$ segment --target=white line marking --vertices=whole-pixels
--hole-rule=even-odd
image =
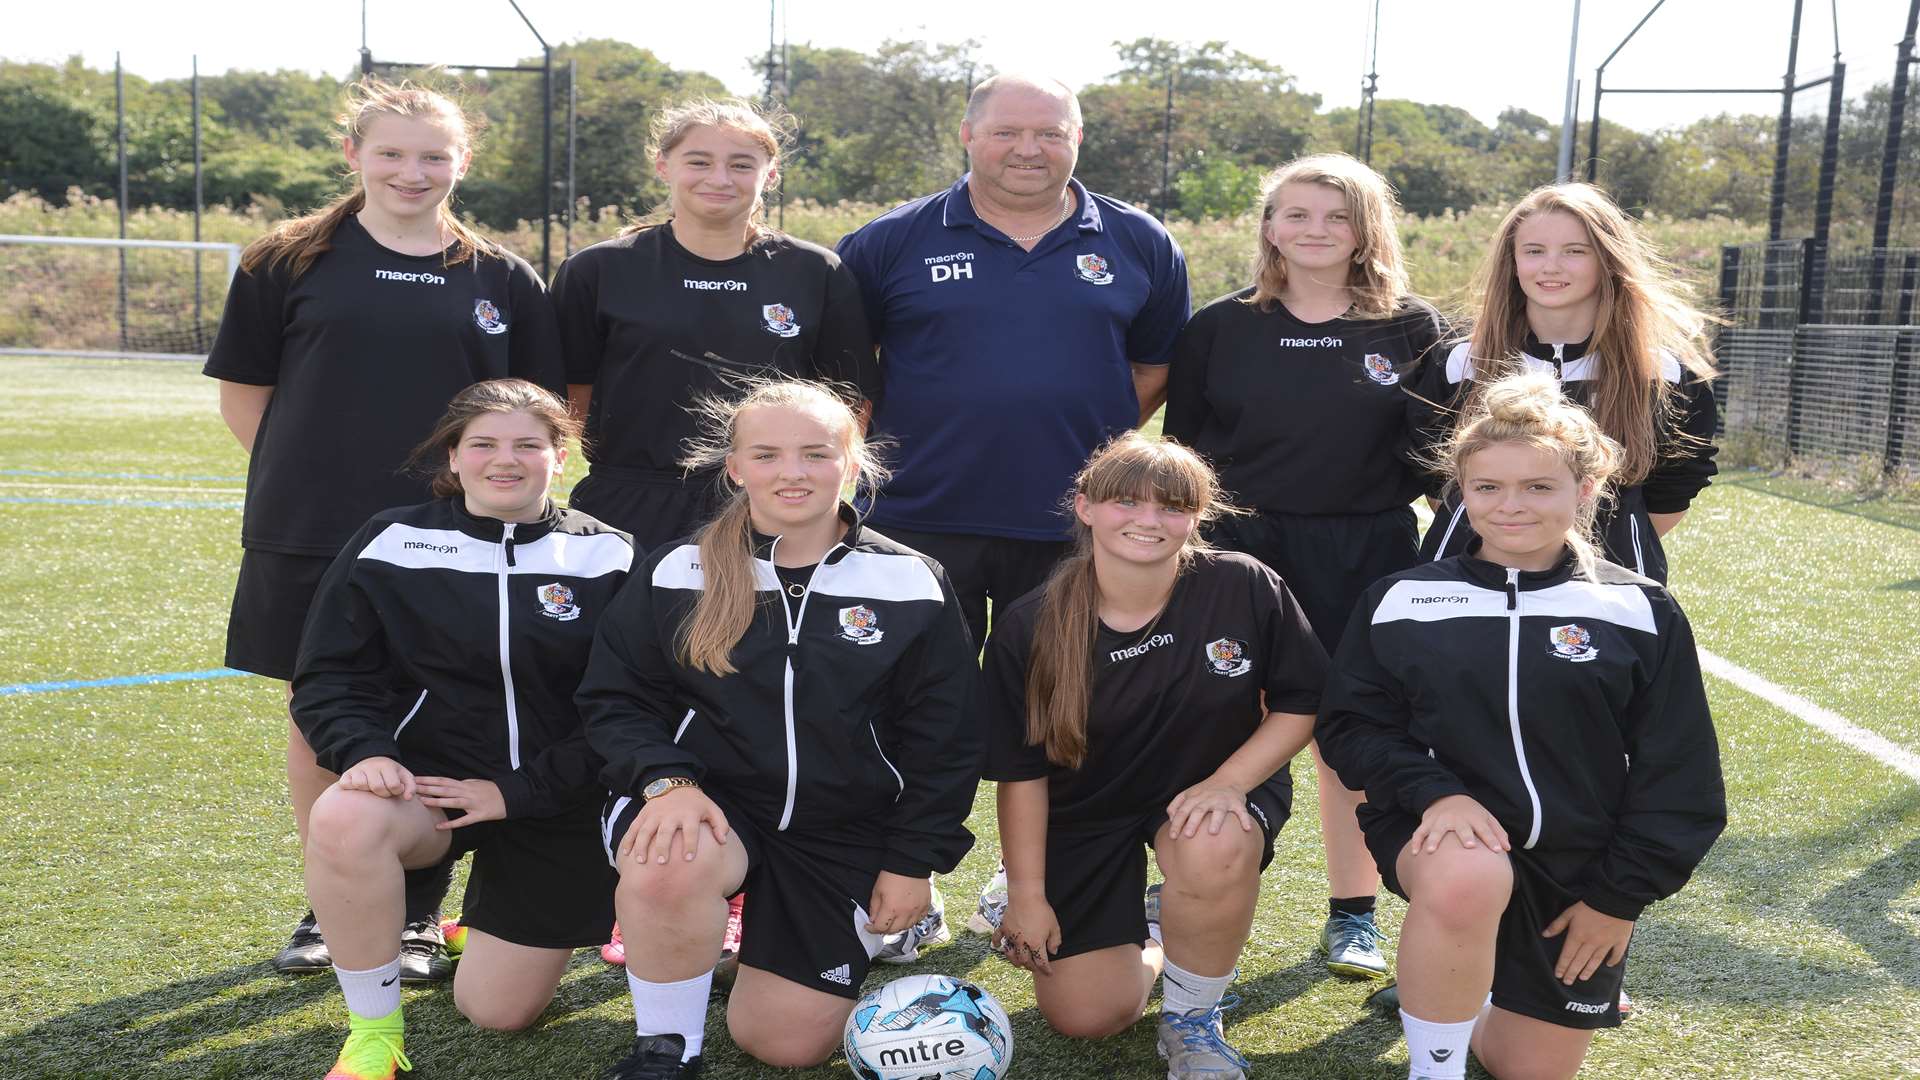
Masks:
[[[0,489],[53,490],[82,490],[107,493],[156,493],[229,494],[235,495],[244,494],[244,487],[190,486],[173,486],[142,484],[89,483],[72,483],[8,480],[0,480]]]
[[[1920,756],[1899,746],[1880,735],[1857,726],[1839,715],[1701,647],[1698,652],[1703,670],[1777,706],[1803,722],[1920,783]]]

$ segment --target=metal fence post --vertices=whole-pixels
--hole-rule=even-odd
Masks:
[[[1920,253],[1910,253],[1905,258],[1899,286],[1895,321],[1896,325],[1907,325],[1913,322],[1916,289],[1920,287]]]

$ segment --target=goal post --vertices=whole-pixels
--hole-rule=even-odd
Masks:
[[[231,277],[238,271],[242,246],[237,243],[0,234],[0,355],[92,358],[203,359],[209,350]]]

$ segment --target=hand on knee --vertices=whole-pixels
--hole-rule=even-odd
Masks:
[[[1169,888],[1189,898],[1203,900],[1221,899],[1249,888],[1258,878],[1261,841],[1259,832],[1245,833],[1231,822],[1219,834],[1203,832],[1191,837],[1170,836],[1160,843],[1155,853]]]
[[[307,851],[308,857],[332,861],[360,862],[384,853],[392,853],[391,808],[387,799],[361,791],[349,791],[332,786],[317,799],[310,812]]]
[[[695,859],[674,858],[665,863],[641,863],[629,857],[620,860],[616,898],[619,903],[636,903],[656,911],[673,911],[725,899],[727,887],[735,883],[723,880],[731,876],[728,861],[710,836],[697,849]]]

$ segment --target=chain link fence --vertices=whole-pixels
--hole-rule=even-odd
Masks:
[[[1731,461],[1764,465],[1800,462],[1843,472],[1858,481],[1909,481],[1920,476],[1920,325],[1916,325],[1916,296],[1920,294],[1920,248],[1850,248],[1830,251],[1810,240],[1792,240],[1724,247],[1719,299],[1729,322],[1718,334],[1716,350],[1723,376],[1715,385],[1721,408],[1721,441]]]

